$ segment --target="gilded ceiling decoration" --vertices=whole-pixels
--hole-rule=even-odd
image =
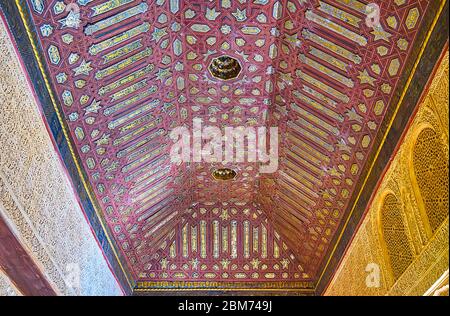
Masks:
[[[209,69],[213,77],[224,80],[234,79],[239,76],[240,72],[241,72],[242,68],[237,60],[228,56],[222,56],[213,59],[209,67]]]
[[[293,285],[314,280],[339,224],[370,153],[430,2],[426,0],[398,0],[380,1],[380,24],[368,26],[367,1],[359,0],[224,0],[202,1],[162,0],[80,0],[76,1],[28,0],[23,10],[30,10],[45,60],[49,82],[54,91],[83,170],[110,229],[134,280],[141,282],[213,280],[219,282],[284,281]],[[279,168],[274,174],[259,174],[258,163],[208,163],[200,162],[173,164],[170,160],[170,131],[179,125],[191,128],[196,117],[202,119],[204,124],[219,126],[275,126],[279,128],[280,150]]]
[[[161,280],[185,280],[194,281],[199,279],[214,280],[221,279],[227,283],[231,281],[241,281],[249,282],[264,279],[272,281],[303,280],[310,278],[298,261],[295,255],[283,241],[280,234],[271,226],[263,212],[255,205],[243,203],[232,204],[226,203],[219,203],[195,204],[183,214],[177,227],[169,233],[169,236],[158,249],[147,255],[150,259],[140,277],[144,279]]]
[[[237,174],[234,170],[226,168],[221,168],[213,171],[212,175],[215,180],[220,180],[224,181],[231,180],[235,178],[236,178]]]

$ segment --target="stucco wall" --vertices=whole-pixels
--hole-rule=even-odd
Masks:
[[[20,292],[14,285],[7,275],[0,268],[0,296],[21,296]]]
[[[437,213],[437,208],[431,209],[424,203],[422,193],[418,185],[413,160],[413,152],[418,140],[418,135],[425,129],[434,130],[440,143],[439,150],[430,150],[427,155],[440,157],[434,161],[446,159],[446,167],[441,168],[445,163],[438,163],[429,167],[434,170],[431,176],[440,179],[439,183],[448,183],[448,170],[449,150],[448,146],[449,94],[449,63],[447,51],[433,78],[429,89],[401,144],[378,189],[363,221],[325,294],[330,295],[422,295],[449,269],[449,221],[448,212],[439,226],[435,231],[431,231],[426,213]],[[398,201],[405,226],[407,239],[395,240],[397,244],[406,243],[412,251],[412,260],[400,276],[395,279],[391,267],[394,259],[389,257],[385,240],[383,239],[380,215],[386,195],[395,196]],[[430,186],[426,192],[445,192],[431,185],[437,181],[424,180]],[[435,196],[436,200],[441,200],[443,205],[448,204],[448,191],[441,196]],[[372,272],[379,275],[379,285],[374,285]],[[373,263],[378,267],[380,271],[375,271]]]
[[[0,20],[0,206],[1,214],[15,231],[25,248],[29,250],[38,265],[54,287],[58,294],[65,295],[121,295],[121,290],[109,268],[84,216],[59,158],[44,124],[39,109],[28,84],[3,21]],[[6,291],[7,281],[0,281],[0,296]],[[79,269],[79,287],[77,287],[77,273]]]

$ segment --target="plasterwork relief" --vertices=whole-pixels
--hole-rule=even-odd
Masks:
[[[428,91],[422,102],[414,119],[400,147],[375,194],[366,216],[328,288],[325,295],[423,295],[448,268],[449,264],[449,222],[448,213],[443,221],[433,231],[431,227],[426,208],[414,169],[413,158],[413,151],[417,143],[418,138],[422,131],[429,129],[437,135],[439,146],[433,149],[432,153],[445,158],[444,167],[440,169],[436,166],[430,166],[433,171],[432,175],[440,179],[439,183],[448,184],[448,159],[449,155],[448,140],[449,105],[448,98],[449,78],[448,80],[449,63],[447,51],[433,78]],[[403,219],[405,223],[408,240],[409,244],[414,251],[414,257],[412,262],[398,279],[394,279],[390,266],[385,243],[383,239],[380,217],[380,211],[387,194],[393,194],[400,201]],[[377,264],[380,270],[378,287],[365,281],[372,271],[370,264]],[[437,197],[437,203],[448,207],[448,191],[444,195]]]
[[[58,293],[68,295],[120,295],[121,291],[95,241],[81,210],[43,122],[42,118],[15,53],[12,43],[8,35],[4,24],[0,20],[0,214],[14,230],[24,247],[28,249],[32,257]],[[79,271],[79,287],[66,282],[72,271]],[[4,287],[5,279],[0,276],[0,295]]]
[[[14,285],[7,275],[0,268],[0,296],[21,296],[20,292]]]

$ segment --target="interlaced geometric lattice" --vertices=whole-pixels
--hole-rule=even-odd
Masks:
[[[438,228],[448,215],[449,201],[449,195],[448,191],[449,181],[448,158],[446,159],[440,140],[436,132],[429,128],[425,128],[419,135],[413,151],[413,159],[414,169],[420,191],[424,204],[429,223],[433,232]]]
[[[387,249],[394,278],[397,280],[412,262],[413,258],[413,254],[409,244],[405,226],[401,214],[401,206],[398,200],[393,194],[386,195],[381,212],[381,217],[383,234]]]

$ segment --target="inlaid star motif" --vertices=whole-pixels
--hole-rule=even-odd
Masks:
[[[290,73],[280,73],[280,77],[282,80],[290,85],[292,85],[293,77],[292,79],[292,74]]]
[[[272,36],[277,37],[280,35],[280,30],[279,32],[278,28],[274,27],[275,28],[272,28],[270,32]]]
[[[221,32],[226,35],[230,33],[231,31],[231,27],[228,25],[222,25],[221,28]]]
[[[166,28],[161,29],[155,28],[155,29],[152,34],[152,40],[156,40],[154,41],[159,42],[159,40],[167,34]]]
[[[216,11],[215,8],[209,9],[211,8],[207,8],[206,10],[205,17],[209,20],[214,21],[221,13]]]
[[[361,123],[362,121],[362,116],[359,115],[353,107],[351,110],[347,110],[346,115],[350,121],[356,121]]]
[[[388,83],[384,83],[383,85],[382,83],[381,90],[384,92],[382,93],[389,94],[391,92],[392,88]]]
[[[110,166],[106,167],[105,166],[105,170],[108,174],[109,173],[113,172],[117,170],[119,166],[119,162],[117,161],[115,161],[111,163]]]
[[[198,259],[199,258],[193,258],[190,262],[193,270],[197,270],[200,263]]]
[[[160,261],[161,267],[164,271],[165,270],[167,269],[169,262],[167,259],[168,258],[164,258]]]
[[[100,101],[94,100],[93,101],[89,106],[84,109],[86,113],[84,114],[86,115],[90,113],[98,113],[98,109],[99,111],[102,107],[100,105]]]
[[[320,196],[321,194],[322,198],[327,199],[331,199],[332,197],[332,196],[329,192],[328,190],[324,190],[320,192]]]
[[[336,145],[339,149],[340,151],[344,151],[351,152],[351,148],[346,144],[345,140],[341,139]]]
[[[289,259],[285,258],[281,261],[282,267],[283,269],[287,269],[289,265],[290,262]]]
[[[374,34],[374,41],[381,40],[385,40],[383,41],[389,42],[389,38],[393,36],[392,35],[384,30],[381,26],[374,28],[374,29],[371,33],[373,36]]]
[[[243,51],[241,52],[237,52],[237,55],[241,56],[244,61],[248,61],[248,59],[249,55],[244,53]]]
[[[103,134],[100,139],[99,139],[96,141],[95,142],[97,146],[106,145],[109,143],[110,135],[108,134]]]
[[[156,74],[156,78],[162,82],[164,79],[170,77],[172,73],[171,72],[169,68],[165,69],[159,69],[157,73]]]
[[[298,35],[297,34],[293,34],[293,35],[286,34],[285,36],[286,40],[295,46],[299,46],[301,45],[301,41],[298,39]]]
[[[232,107],[234,108],[230,110],[231,113],[235,115],[238,115],[242,113],[242,108],[241,108],[237,106],[234,106],[236,107]]]
[[[80,25],[81,22],[80,17],[80,12],[70,11],[66,18],[59,20],[60,25],[61,23],[62,28],[67,28],[65,27],[78,29]]]
[[[365,69],[361,72],[360,70],[358,77],[360,81],[361,84],[365,84],[367,83],[373,86],[375,86],[374,82],[376,79],[370,76],[366,69]]]
[[[79,66],[77,68],[73,69],[75,73],[75,76],[81,75],[85,75],[88,76],[89,74],[93,69],[91,66],[91,62],[86,62],[86,60],[83,60]]]
[[[223,209],[221,214],[220,217],[221,219],[225,221],[229,219],[230,217],[228,213],[228,210],[227,209]]]
[[[238,7],[235,12],[232,13],[232,14],[236,19],[239,22],[245,21],[247,18],[246,13],[246,9],[242,10],[241,11]]]
[[[253,269],[257,269],[259,268],[259,264],[262,262],[257,258],[253,258],[255,259],[251,259],[253,260],[250,262],[253,268]]]
[[[328,174],[332,176],[341,178],[342,175],[341,174],[336,168],[337,167],[333,167],[327,170]]]
[[[229,261],[231,260],[226,259],[222,259],[222,261],[220,262],[222,266],[222,267],[224,270],[228,269],[229,266],[231,262]]]

